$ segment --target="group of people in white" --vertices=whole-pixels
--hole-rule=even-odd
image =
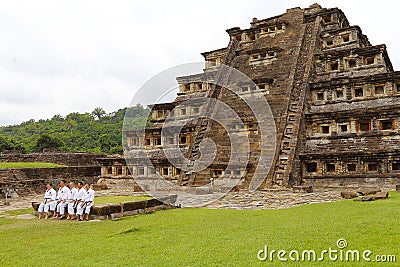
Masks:
[[[79,220],[77,221],[89,220],[89,215],[91,207],[94,205],[94,200],[95,194],[94,190],[90,188],[90,184],[81,182],[78,182],[76,189],[74,182],[70,182],[67,188],[65,180],[61,180],[58,192],[56,192],[51,183],[47,183],[43,202],[39,206],[38,211],[40,220],[45,213],[44,219],[48,219],[49,212],[53,212],[53,219],[57,218],[61,220],[65,218],[68,220]],[[67,210],[67,217],[64,216]]]

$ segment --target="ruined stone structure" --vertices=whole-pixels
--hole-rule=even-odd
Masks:
[[[157,173],[181,185],[195,186],[209,183],[209,178],[224,179],[235,176],[242,177],[239,188],[247,188],[259,161],[260,139],[257,120],[239,97],[244,95],[261,94],[265,97],[272,111],[276,126],[276,150],[269,173],[265,173],[264,186],[287,186],[307,183],[315,185],[384,184],[398,183],[400,175],[400,133],[400,113],[398,107],[400,103],[400,72],[394,72],[384,44],[373,46],[358,26],[351,26],[342,11],[337,8],[322,8],[315,4],[306,9],[293,8],[281,15],[261,20],[254,18],[248,29],[232,28],[227,30],[230,40],[228,47],[203,53],[207,65],[203,73],[176,78],[181,88],[174,102],[152,105],[151,121],[145,132],[145,137],[141,138],[142,132],[126,131],[126,149],[145,148],[155,167],[142,165],[142,158],[136,158],[131,170],[134,176],[145,176]],[[184,101],[205,96],[222,101],[239,113],[244,125],[231,125],[237,133],[247,135],[250,141],[249,163],[242,169],[226,169],[231,149],[226,130],[219,124],[207,119],[189,120],[193,116],[200,113],[205,107],[193,105],[173,110]],[[163,153],[163,149],[177,142],[189,160],[197,160],[199,142],[206,137],[213,139],[217,147],[216,157],[209,167],[198,173],[183,172],[172,165]],[[257,88],[236,84],[240,89],[236,94],[212,83],[226,74],[218,73],[219,64],[225,64],[241,71],[253,80]],[[187,122],[179,135],[161,139],[161,129],[167,127],[165,119],[168,114]]]
[[[56,189],[61,179],[72,181],[76,183],[80,181],[96,183],[101,173],[101,169],[97,159],[103,155],[88,153],[50,152],[52,153],[36,153],[28,154],[12,153],[0,154],[0,162],[46,162],[64,165],[60,167],[46,168],[13,168],[0,170],[0,197],[4,196],[3,190],[7,188],[15,189],[19,195],[23,195],[31,193],[41,193],[46,190],[45,183],[52,183]]]
[[[138,192],[143,191],[141,187],[136,183],[132,176],[131,171],[133,169],[128,167],[125,160],[122,156],[109,156],[98,158],[97,160],[101,166],[101,170],[100,179],[97,181],[98,185],[104,185],[108,188],[119,189],[124,189],[129,188],[133,191]],[[138,168],[135,167],[134,172],[137,173],[140,171],[144,172],[144,167]]]
[[[99,166],[97,159],[103,155],[99,154],[76,152],[49,152],[47,153],[32,153],[28,154],[16,153],[0,153],[0,162],[45,162],[52,163],[69,166]]]
[[[71,167],[39,168],[5,169],[0,170],[0,190],[7,188],[15,189],[19,195],[26,195],[32,193],[43,193],[46,189],[46,183],[52,183],[55,188],[58,188],[58,184],[62,178],[68,181],[72,181],[76,183],[80,181],[91,183],[96,183],[100,174],[100,167],[96,166],[73,166]],[[0,197],[4,197],[4,192],[0,192]]]
[[[97,160],[101,166],[101,177],[106,178],[132,178],[130,170],[127,166],[124,158],[122,157],[118,157],[112,156],[114,157],[102,157],[97,159]]]

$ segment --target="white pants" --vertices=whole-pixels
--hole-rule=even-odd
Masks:
[[[47,213],[49,210],[50,206],[52,202],[48,202],[45,204],[46,203],[42,203],[39,205],[38,212],[42,213],[43,212]]]
[[[75,214],[75,210],[74,205],[75,207],[75,202],[73,201],[69,203],[68,204],[68,213],[69,215],[73,215]]]
[[[60,202],[57,206],[57,208],[56,212],[59,212],[60,215],[64,215],[65,211],[65,207],[67,206],[67,203]]]
[[[77,207],[77,215],[82,215],[84,211],[86,215],[90,213],[90,210],[93,205],[93,203],[87,204],[85,206],[85,203],[79,203]]]
[[[55,211],[57,203],[57,201],[52,201],[50,204],[50,211]]]

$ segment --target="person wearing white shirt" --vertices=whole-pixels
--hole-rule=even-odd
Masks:
[[[78,184],[78,192],[76,196],[75,208],[77,209],[77,214],[76,219],[78,220],[80,219],[80,215],[82,215],[83,211],[83,209],[81,212],[81,207],[84,205],[85,201],[86,194],[86,190],[83,186],[83,184],[84,183],[80,182]]]
[[[48,219],[48,214],[50,207],[51,204],[56,201],[56,191],[52,188],[52,184],[50,183],[46,184],[47,190],[45,191],[44,198],[43,202],[39,205],[38,211],[39,213],[39,217],[37,218],[41,219],[43,213],[46,213],[45,219]]]
[[[91,208],[94,204],[94,200],[95,194],[94,190],[90,188],[90,184],[86,183],[85,186],[86,191],[85,194],[84,202],[83,204],[78,206],[78,211],[77,213],[79,217],[78,218],[80,221],[84,219],[83,214],[84,212],[86,215],[86,220],[89,220],[89,215]]]
[[[73,182],[70,182],[69,185],[69,189],[67,192],[67,199],[66,201],[68,209],[68,213],[67,220],[73,219],[75,216],[75,210],[76,204],[75,206],[76,201],[76,197],[78,193],[78,191]]]
[[[60,182],[60,186],[57,195],[57,201],[52,203],[50,206],[50,210],[54,210],[54,213],[53,218],[58,218],[60,214],[62,216],[63,216],[65,212],[66,202],[68,188],[65,186],[65,180],[61,180]]]

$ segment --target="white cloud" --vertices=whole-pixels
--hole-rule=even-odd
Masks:
[[[306,7],[315,1],[276,1],[182,1],[86,1],[82,0],[70,1],[30,1],[0,1],[0,72],[0,125],[18,123],[30,119],[49,118],[58,113],[65,115],[71,112],[89,112],[97,106],[103,107],[110,112],[128,105],[134,93],[144,82],[155,74],[169,67],[184,63],[203,60],[199,53],[227,46],[228,39],[225,29],[237,26],[247,29],[252,17],[265,18],[283,13],[286,9],[297,6]],[[327,1],[318,2],[325,7],[339,7],[345,12],[351,24],[358,24],[373,44],[386,43],[394,67],[400,66],[400,54],[396,49],[400,45],[399,34],[396,24],[398,5],[396,1],[381,1],[379,5],[374,1]]]

